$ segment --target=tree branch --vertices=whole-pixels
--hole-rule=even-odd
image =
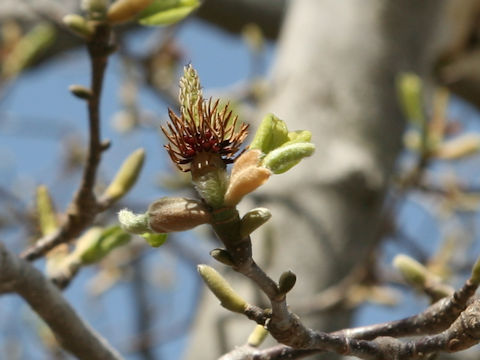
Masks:
[[[18,258],[7,250],[0,241],[0,293],[14,292],[24,298],[35,312],[47,323],[62,347],[80,359],[117,360],[123,359],[116,350],[77,315],[75,311],[63,297],[60,291],[34,267],[27,262]]]
[[[113,49],[110,42],[111,30],[107,24],[98,24],[95,29],[95,33],[87,44],[92,69],[91,82],[91,95],[88,100],[89,128],[89,145],[86,163],[81,183],[67,211],[67,218],[58,231],[44,237],[22,253],[21,257],[28,260],[35,260],[59,244],[67,242],[76,237],[88,226],[92,223],[96,215],[111,204],[107,201],[103,203],[98,202],[93,191],[97,169],[100,161],[102,151],[108,149],[108,144],[102,144],[100,140],[100,99],[107,60]]]

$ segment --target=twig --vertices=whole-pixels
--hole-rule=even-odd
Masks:
[[[296,315],[289,311],[286,301],[286,294],[281,292],[280,287],[252,260],[252,251],[250,237],[243,238],[240,234],[240,219],[237,210],[232,208],[225,208],[213,212],[214,219],[213,226],[217,234],[224,244],[232,259],[233,269],[251,279],[269,298],[271,306],[271,313],[249,304],[243,312],[247,317],[266,327],[272,336],[280,343],[286,345],[283,349],[277,348],[269,355],[257,350],[248,351],[248,347],[235,350],[221,358],[222,360],[239,359],[294,359],[303,357],[305,353],[329,351],[345,355],[351,355],[364,359],[380,360],[395,359],[414,359],[429,353],[441,351],[453,352],[462,350],[480,342],[480,300],[476,299],[468,303],[478,287],[478,270],[476,264],[471,277],[460,290],[456,291],[452,296],[439,301],[420,314],[403,320],[353,329],[348,329],[332,333],[325,333],[307,328]],[[408,342],[403,342],[393,337],[401,337],[410,335],[435,334],[442,331],[439,335],[422,337]]]
[[[33,245],[22,253],[21,257],[30,261],[38,258],[59,244],[65,243],[76,237],[88,226],[92,223],[96,215],[111,205],[108,201],[98,202],[93,191],[97,170],[102,152],[109,146],[101,143],[100,136],[100,122],[99,107],[104,75],[108,57],[112,53],[113,49],[110,43],[111,29],[107,24],[98,24],[95,29],[95,33],[87,44],[92,69],[91,78],[91,96],[88,101],[89,125],[89,145],[86,164],[80,186],[67,210],[67,219],[57,231],[40,239]]]
[[[24,298],[32,308],[48,325],[63,348],[80,359],[105,360],[119,360],[123,358],[106,341],[78,316],[74,310],[64,298],[59,290],[35,268],[27,262],[10,253],[0,241],[0,293],[14,292]]]

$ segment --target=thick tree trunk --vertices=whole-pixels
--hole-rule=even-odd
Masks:
[[[379,226],[384,195],[400,149],[404,122],[397,103],[395,91],[395,78],[401,71],[414,71],[423,75],[430,67],[432,58],[429,44],[443,1],[333,0],[297,0],[291,2],[279,44],[278,56],[274,67],[270,100],[263,107],[264,112],[272,112],[286,121],[290,129],[310,129],[317,148],[316,154],[288,173],[271,179],[261,190],[262,205],[271,209],[274,232],[273,247],[266,249],[263,233],[254,234],[255,249],[254,256],[262,266],[271,251],[271,263],[266,272],[275,278],[288,268],[297,274],[297,285],[289,296],[293,311],[296,300],[310,297],[342,279],[359,263],[365,261],[370,246],[374,243]],[[253,325],[240,316],[228,317],[210,293],[205,293],[187,353],[188,359],[215,359],[223,350],[217,339],[217,331],[222,332],[227,350],[244,343]],[[348,326],[351,314],[345,311],[307,319],[307,323],[316,329],[328,331]],[[235,274],[228,274],[235,288],[248,298],[248,281]]]

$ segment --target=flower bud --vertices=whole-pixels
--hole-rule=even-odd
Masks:
[[[102,197],[111,201],[116,201],[125,195],[135,183],[140,173],[144,163],[145,155],[144,149],[137,149],[124,161],[111,183],[105,191]]]
[[[152,203],[147,211],[150,230],[160,233],[164,233],[189,230],[199,225],[211,222],[211,215],[207,207],[200,202],[195,200],[180,197],[176,198],[166,197]]]
[[[217,271],[210,267],[206,265],[198,265],[197,269],[199,273],[209,288],[213,293],[220,301],[222,306],[230,311],[239,313],[243,313],[248,305],[246,301],[241,298],[232,288],[229,284]]]
[[[268,332],[263,325],[256,325],[256,326],[253,332],[249,335],[247,343],[251,346],[253,347],[257,347],[261,345],[267,336]]]
[[[269,209],[265,208],[256,208],[249,211],[245,214],[241,220],[241,227],[240,231],[242,238],[243,238],[249,235],[258,228],[265,223],[271,218],[271,213]]]
[[[225,194],[224,202],[226,206],[234,206],[239,203],[242,198],[247,194],[253,191],[267,181],[271,174],[269,170],[259,165],[260,161],[261,151],[257,149],[250,150],[241,155],[235,162],[231,173],[229,185]]]
[[[312,144],[303,142],[301,143],[293,143],[289,145],[282,146],[272,151],[266,155],[262,162],[265,167],[269,169],[275,174],[279,174],[285,172],[300,162],[301,159],[312,155],[316,147]]]
[[[83,17],[77,14],[68,14],[62,19],[64,24],[71,30],[76,34],[83,38],[89,39],[93,35],[94,29],[92,25]]]
[[[152,0],[117,0],[110,6],[107,12],[107,18],[110,24],[117,24],[126,22],[131,20],[136,17],[139,13],[152,3]]]
[[[251,144],[250,145],[250,149],[259,149],[262,153],[267,154],[271,151],[277,148],[289,140],[288,135],[288,130],[285,122],[281,120],[272,114],[267,114],[263,119],[257,131]]]
[[[293,272],[289,271],[287,271],[281,274],[279,281],[279,291],[284,294],[288,293],[294,286],[296,282],[296,276]]]

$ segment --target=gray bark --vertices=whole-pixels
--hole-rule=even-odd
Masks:
[[[263,107],[264,112],[272,112],[286,121],[290,129],[307,129],[312,131],[317,153],[289,173],[270,179],[260,193],[261,205],[271,209],[273,216],[271,224],[274,229],[274,246],[266,251],[263,233],[254,234],[254,256],[263,266],[268,251],[273,251],[267,272],[275,279],[288,268],[297,274],[297,285],[289,295],[290,303],[307,298],[340,281],[358,264],[366,260],[368,251],[377,239],[384,196],[400,149],[404,122],[397,103],[394,84],[396,75],[404,71],[414,71],[424,76],[430,69],[433,55],[429,45],[443,1],[332,0],[296,0],[291,3],[279,41],[279,49],[272,76],[271,96]],[[244,343],[253,325],[239,315],[225,320],[226,313],[210,293],[206,292],[192,333],[193,337],[187,352],[187,359],[215,359],[223,351]],[[331,312],[326,315],[305,319],[306,323],[319,330],[329,331],[349,326],[351,315],[348,311]],[[247,280],[235,274],[228,274],[233,286],[251,301],[256,300]],[[216,338],[219,323],[224,325],[220,331],[226,339],[223,350]]]

